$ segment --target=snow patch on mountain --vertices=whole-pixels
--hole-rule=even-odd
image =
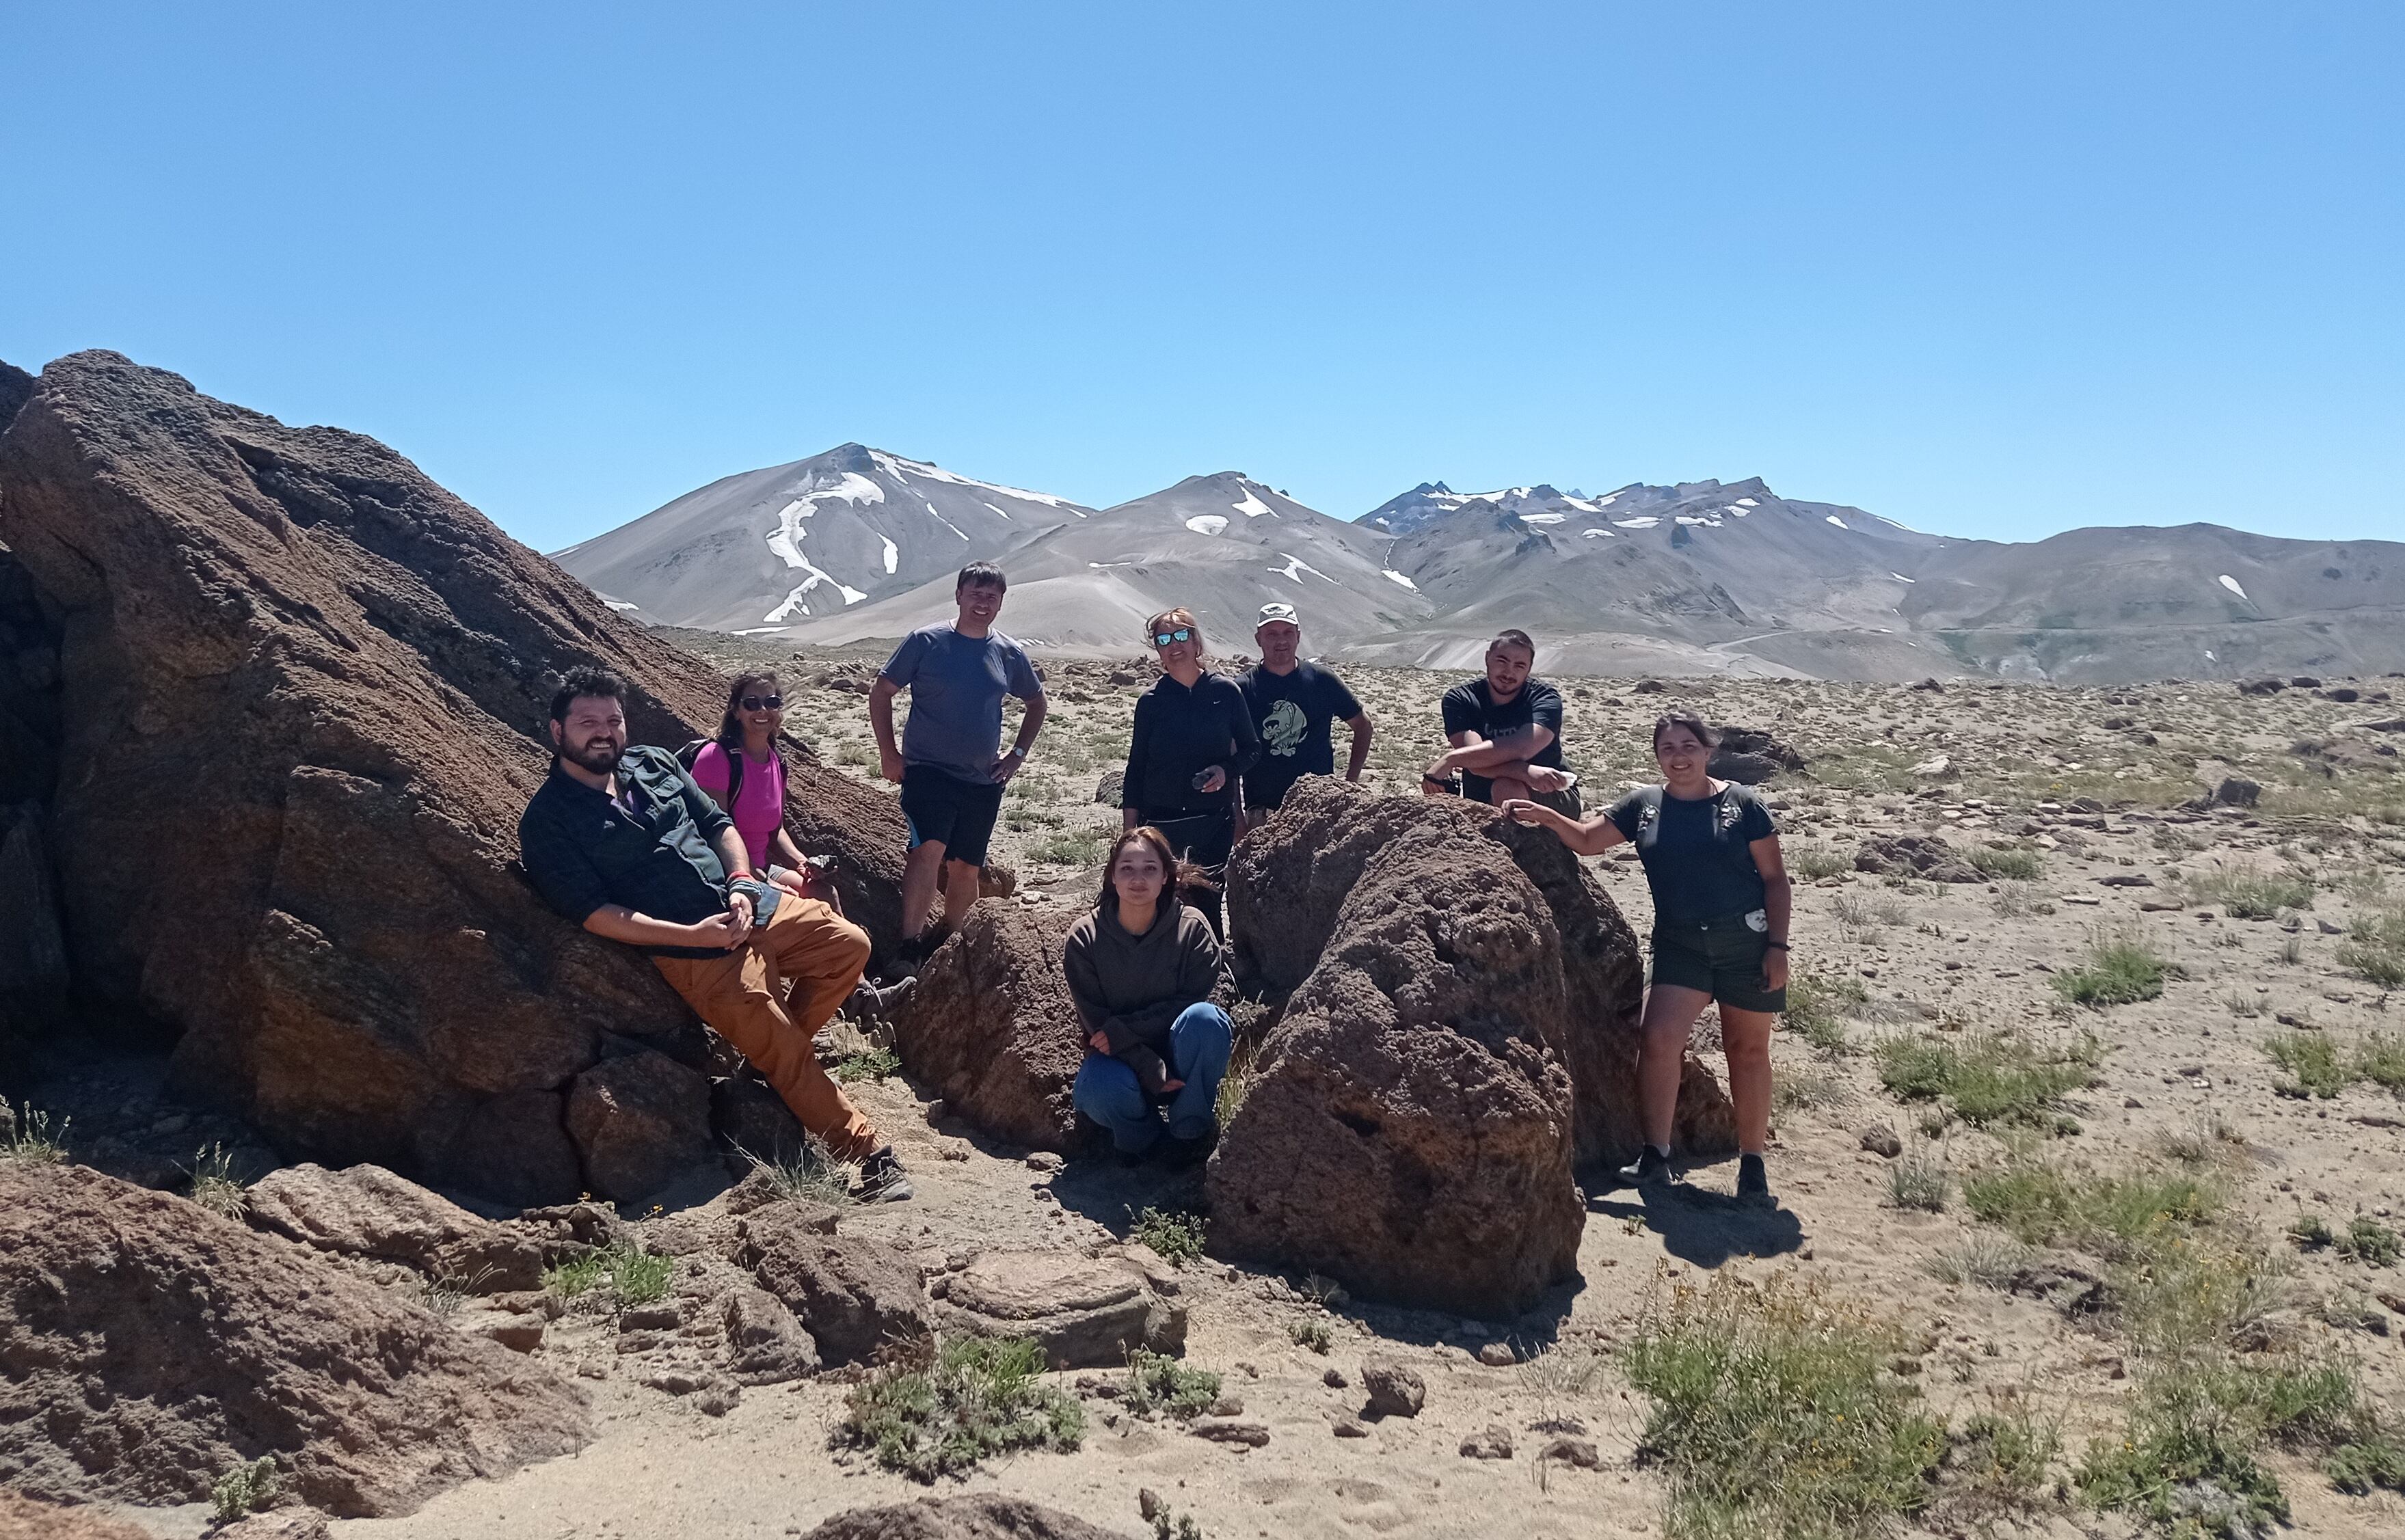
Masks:
[[[1186,527],[1197,533],[1207,536],[1217,536],[1223,532],[1231,521],[1225,515],[1206,514],[1193,516],[1185,521]]]
[[[2241,584],[2231,575],[2222,574],[2216,579],[2219,584],[2232,594],[2243,599],[2248,599],[2248,596]]]
[[[882,451],[871,451],[871,457],[880,469],[898,477],[904,476],[996,494],[1014,499],[1044,505],[1084,515],[1066,500],[1051,495],[963,477],[930,464],[909,460]]]
[[[1264,514],[1275,515],[1273,510],[1257,497],[1249,486],[1243,486],[1243,498],[1231,506],[1249,519]]]

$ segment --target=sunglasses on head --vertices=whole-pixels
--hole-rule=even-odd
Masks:
[[[1169,632],[1156,633],[1152,637],[1155,647],[1165,647],[1174,643],[1190,641],[1193,632],[1186,627]]]
[[[741,701],[741,708],[748,711],[767,710],[781,710],[784,705],[781,694],[766,696],[747,695]]]

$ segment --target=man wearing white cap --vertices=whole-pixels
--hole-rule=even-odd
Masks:
[[[1331,723],[1343,719],[1353,733],[1346,780],[1357,781],[1368,757],[1374,729],[1371,721],[1337,676],[1298,657],[1301,631],[1294,606],[1274,602],[1261,606],[1255,637],[1262,661],[1237,679],[1261,740],[1262,755],[1244,776],[1248,825],[1261,822],[1281,804],[1290,787],[1305,774],[1333,775]]]

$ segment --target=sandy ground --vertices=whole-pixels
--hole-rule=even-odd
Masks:
[[[1934,1214],[1893,1206],[1888,1160],[1861,1147],[1864,1126],[1883,1123],[1959,1176],[2004,1157],[2000,1140],[1956,1125],[1934,1141],[1880,1085],[1874,1045],[1890,1033],[1967,1039],[2006,1028],[2050,1045],[2095,1034],[2103,1055],[2046,1153],[2102,1170],[2161,1167],[2171,1141],[2202,1133],[2224,1158],[2232,1198],[2215,1226],[2283,1258],[2287,1311],[2310,1346],[2347,1354],[2374,1395],[2405,1409],[2405,1270],[2289,1246],[2279,1234],[2301,1211],[2397,1224],[2405,1208],[2405,1103],[2360,1081],[2329,1099],[2284,1097],[2262,1042],[2290,1021],[2346,1045],[2403,1028],[2387,994],[2341,965],[2337,950],[2354,917],[2405,899],[2405,778],[2393,774],[2396,706],[2175,684],[2105,691],[1723,682],[1638,693],[1632,680],[1567,680],[1569,755],[1596,802],[1647,772],[1646,723],[1672,702],[1781,735],[1813,761],[1768,788],[1793,864],[1822,858],[1797,891],[1797,970],[1860,985],[1837,1053],[1780,1034],[1773,1214],[1733,1207],[1734,1163],[1705,1167],[1662,1196],[1591,1191],[1578,1281],[1518,1321],[1483,1323],[1348,1305],[1327,1312],[1276,1276],[1195,1263],[1188,1362],[1219,1371],[1271,1441],[1246,1451],[1157,1424],[1095,1422],[1082,1449],[999,1463],[967,1483],[1033,1496],[1130,1536],[1146,1533],[1135,1493],[1150,1487],[1211,1536],[1591,1536],[1659,1531],[1663,1485],[1631,1460],[1643,1413],[1608,1358],[1659,1281],[1728,1267],[1754,1278],[1791,1268],[1904,1324],[1920,1345],[1918,1379],[1934,1408],[1959,1416],[2021,1396],[2061,1421],[2068,1461],[2119,1417],[2133,1382],[2130,1344],[2042,1300],[1938,1279],[1932,1264],[1980,1234],[1956,1196]],[[827,1448],[846,1387],[830,1381],[752,1391],[723,1419],[635,1384],[608,1350],[606,1323],[568,1317],[539,1353],[567,1369],[591,1365],[602,1435],[583,1455],[452,1491],[408,1519],[337,1524],[344,1540],[791,1535],[840,1510],[926,1491]],[[930,1127],[909,1085],[893,1078],[865,1093],[919,1177],[921,1200],[845,1221],[935,1258],[988,1243],[1077,1247],[1124,1233],[1133,1211],[1190,1197],[1194,1179],[1077,1162],[1051,1176],[954,1125]],[[1041,902],[1077,902],[1116,811],[1092,803],[1095,777],[1117,762],[1137,686],[1108,684],[1109,663],[1054,664],[1055,717],[1007,804],[1000,847]],[[1861,839],[1927,832],[2037,852],[2043,870],[2025,883],[1897,884],[1849,869]],[[1347,676],[1381,726],[1371,777],[1400,792],[1436,745],[1435,697],[1460,676],[1366,669]],[[2100,930],[2135,929],[2182,967],[2159,999],[2098,1012],[2064,1003],[2049,975],[2078,961]],[[865,707],[823,671],[864,651],[810,660],[789,720],[829,760],[868,776]],[[2370,1536],[2405,1533],[2405,1501],[2340,1496],[2302,1460],[2274,1455],[2303,1533]],[[1339,1440],[1333,1425],[1360,1407],[1357,1368],[1366,1352],[1399,1353],[1428,1379],[1427,1411]],[[2184,886],[2218,869],[2303,874],[2311,907],[2240,920]],[[1498,1338],[1522,1357],[1605,1351],[1592,1384],[1563,1393],[1544,1364],[1484,1365],[1475,1351]],[[1576,1420],[1603,1455],[1596,1472],[1537,1460],[1548,1421]],[[2266,788],[2259,808],[2183,813],[2178,805],[2234,773]],[[1607,858],[1596,867],[1640,934],[1651,914],[1638,866]],[[2002,1533],[2124,1533],[2120,1520],[2066,1508]],[[1497,1422],[1514,1430],[1513,1459],[1465,1459],[1459,1441]],[[1295,1345],[1289,1329],[1316,1317],[1335,1332],[1327,1357]],[[198,1510],[146,1516],[163,1533],[192,1533]]]

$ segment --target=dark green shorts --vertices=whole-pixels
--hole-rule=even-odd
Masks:
[[[1656,926],[1652,937],[1653,984],[1675,986],[1705,992],[1723,1004],[1736,1009],[1777,1013],[1786,1009],[1785,991],[1765,988],[1763,968],[1768,950],[1769,934],[1750,930],[1739,916],[1701,926]]]

